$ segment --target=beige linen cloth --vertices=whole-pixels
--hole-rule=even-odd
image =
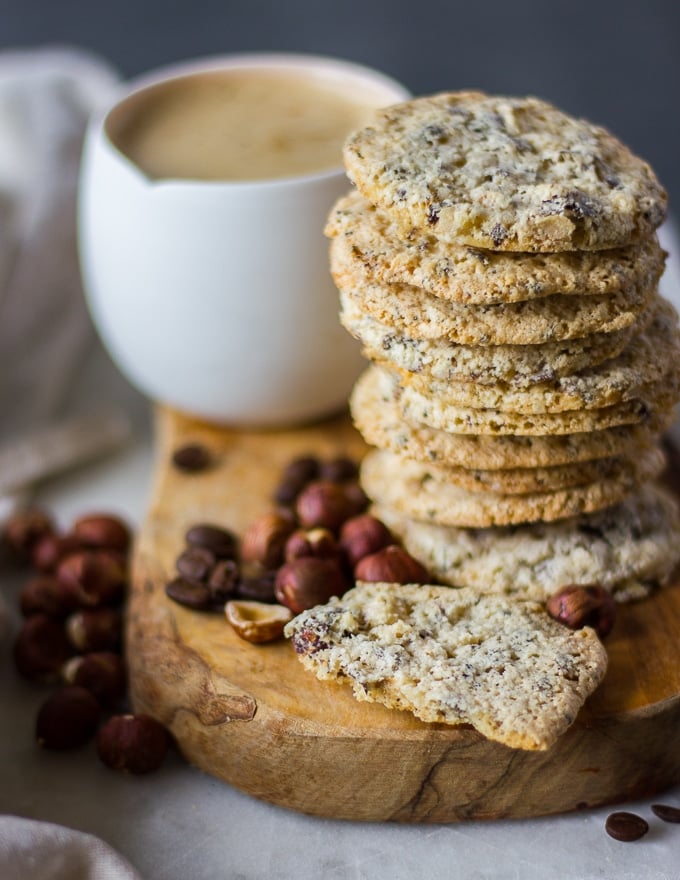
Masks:
[[[95,340],[81,293],[75,242],[75,200],[80,151],[87,118],[100,101],[109,101],[118,79],[106,65],[80,51],[42,50],[0,53],[0,414],[0,443],[46,424],[60,412],[74,378]],[[140,880],[130,865],[98,838],[63,827],[12,816],[0,816],[0,879],[5,880]],[[4,616],[0,606],[0,640]]]

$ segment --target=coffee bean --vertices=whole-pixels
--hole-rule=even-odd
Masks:
[[[358,475],[358,467],[355,461],[347,457],[342,456],[321,464],[320,477],[325,480],[340,483],[356,479]]]
[[[197,524],[187,531],[185,538],[189,545],[206,548],[214,554],[217,559],[235,558],[237,550],[237,539],[231,532],[221,527],[209,524]]]
[[[651,808],[654,814],[665,822],[676,823],[680,823],[680,808],[669,805],[661,804],[653,804]]]
[[[190,546],[176,559],[176,568],[178,572],[184,579],[193,583],[200,583],[206,581],[210,572],[217,561],[214,553],[205,547],[197,546]]]
[[[237,584],[237,597],[240,599],[256,601],[268,603],[275,603],[276,599],[274,589],[276,575],[276,571],[264,573],[261,575],[244,578]]]
[[[206,469],[211,463],[211,455],[207,448],[201,444],[197,443],[191,443],[178,448],[173,452],[172,461],[176,468],[182,471],[189,472],[197,472]]]
[[[239,576],[239,571],[237,563],[233,560],[220,560],[213,568],[210,573],[207,584],[210,591],[213,602],[222,604],[237,596],[237,587]]]
[[[645,819],[633,813],[622,811],[611,813],[607,818],[605,828],[606,832],[614,839],[624,842],[631,842],[639,839],[646,834],[649,829],[648,824]]]
[[[285,468],[282,475],[281,481],[274,494],[274,498],[279,505],[292,505],[300,491],[310,482],[319,476],[321,464],[316,456],[309,455],[298,457],[292,460]]]
[[[204,584],[191,583],[181,578],[176,578],[166,585],[165,591],[167,596],[174,601],[184,606],[198,610],[209,610],[212,606],[212,599],[209,588]]]

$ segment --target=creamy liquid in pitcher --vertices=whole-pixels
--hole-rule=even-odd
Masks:
[[[110,114],[106,127],[112,142],[151,178],[237,181],[279,178],[314,173],[341,167],[341,145],[350,131],[366,124],[381,101],[379,95],[364,91],[353,93],[347,85],[296,72],[240,69],[193,74],[152,86],[128,98]]]

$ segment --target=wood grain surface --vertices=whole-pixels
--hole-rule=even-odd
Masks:
[[[680,781],[680,585],[674,585],[637,604],[621,607],[607,645],[610,661],[607,676],[567,733],[548,752],[524,752],[488,741],[472,728],[422,723],[409,714],[355,701],[348,687],[318,681],[302,667],[287,641],[257,647],[241,640],[220,614],[195,613],[168,600],[164,591],[190,524],[211,521],[239,532],[268,507],[282,468],[293,456],[311,452],[327,458],[341,454],[360,456],[365,447],[346,417],[294,431],[253,433],[218,429],[194,422],[163,408],[157,416],[157,464],[147,517],[140,531],[135,553],[127,627],[127,651],[133,707],[156,717],[169,727],[188,762],[256,797],[305,813],[345,819],[414,822],[451,822],[469,819],[538,816],[646,796]],[[194,440],[211,448],[216,465],[203,473],[185,474],[171,466],[172,450]]]

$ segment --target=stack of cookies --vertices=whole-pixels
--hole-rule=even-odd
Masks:
[[[565,583],[602,583],[620,599],[639,597],[667,579],[680,558],[680,524],[674,501],[653,483],[665,465],[658,439],[670,424],[680,392],[680,341],[675,310],[657,292],[665,257],[655,235],[666,211],[666,195],[649,167],[610,134],[538,100],[498,98],[468,91],[416,99],[379,112],[372,125],[352,135],[345,146],[345,165],[356,189],[338,201],[328,221],[332,271],[341,296],[341,319],[372,363],[356,385],[350,404],[356,425],[373,449],[364,460],[361,483],[379,514],[440,583],[543,600]]]

